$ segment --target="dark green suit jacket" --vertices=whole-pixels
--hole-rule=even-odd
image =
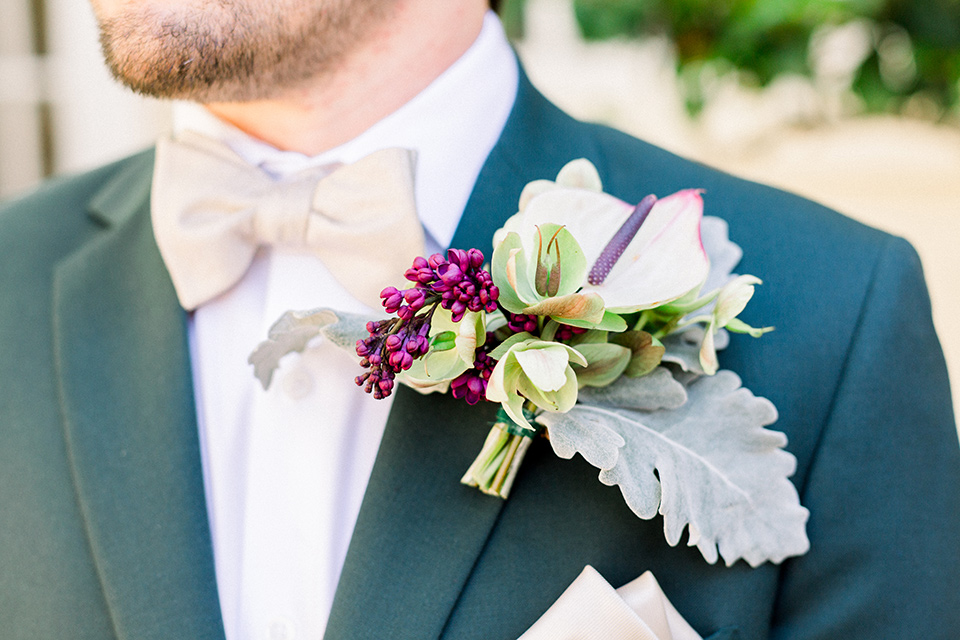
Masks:
[[[681,613],[703,636],[791,639],[960,638],[960,457],[943,358],[931,323],[929,303],[917,257],[908,244],[798,198],[694,164],[611,130],[573,121],[544,100],[523,78],[517,104],[478,181],[453,245],[488,247],[492,233],[514,209],[523,184],[537,178],[552,178],[567,160],[586,156],[598,167],[607,190],[628,201],[689,187],[705,187],[707,213],[723,217],[746,254],[738,270],[764,278],[744,320],[778,328],[760,341],[738,335],[721,355],[722,366],[739,373],[747,387],[775,402],[799,468],[793,479],[809,511],[810,553],[779,566],[710,566],[695,549],[666,545],[660,520],[638,520],[582,459],[559,460],[544,442],[536,442],[506,504],[457,483],[483,441],[494,406],[476,410],[449,398],[399,391],[367,492],[331,613],[327,638],[515,638],[528,628],[588,563],[617,587],[650,568]],[[0,637],[7,639],[223,638],[201,472],[184,318],[153,239],[147,210],[153,153],[145,153],[88,174],[56,182],[0,211]]]

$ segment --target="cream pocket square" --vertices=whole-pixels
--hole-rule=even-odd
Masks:
[[[560,597],[519,640],[702,640],[701,636],[687,623],[668,600],[651,572],[647,571],[638,578],[616,590],[593,568],[588,565]]]

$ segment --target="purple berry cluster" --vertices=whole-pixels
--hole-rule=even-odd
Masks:
[[[539,327],[538,322],[538,317],[534,315],[518,314],[507,312],[506,315],[508,329],[515,333],[520,333],[525,332],[532,333],[536,333]]]
[[[560,326],[555,335],[555,340],[562,341],[569,341],[576,335],[580,335],[587,332],[589,329],[568,325],[560,325]]]
[[[412,267],[405,272],[405,278],[416,284],[416,289],[399,291],[391,287],[381,293],[387,311],[401,313],[404,304],[414,309],[413,313],[429,301],[431,293],[439,295],[441,307],[451,311],[453,322],[458,322],[467,311],[478,312],[484,310],[488,312],[496,311],[499,293],[490,273],[482,269],[484,258],[483,253],[476,249],[465,250],[449,249],[445,260],[442,254],[434,254],[428,259],[417,257]]]
[[[538,316],[534,315],[515,314],[507,312],[506,316],[507,320],[507,326],[512,332],[517,333],[526,332],[534,334],[538,334],[539,330]],[[553,338],[558,341],[569,341],[576,335],[582,334],[586,332],[587,328],[576,327],[569,325],[561,324]]]
[[[414,360],[425,355],[429,349],[428,333],[430,328],[429,319],[424,317],[407,322],[395,319],[368,322],[366,328],[370,335],[365,339],[357,341],[356,352],[361,358],[360,365],[369,370],[355,378],[356,384],[379,400],[390,395],[394,386],[395,375],[411,367]]]
[[[497,361],[488,355],[495,340],[494,334],[488,332],[487,336],[486,345],[482,350],[478,350],[476,354],[473,368],[469,369],[451,381],[450,390],[455,399],[465,399],[468,404],[474,405],[482,400],[486,400],[486,390],[489,379]]]

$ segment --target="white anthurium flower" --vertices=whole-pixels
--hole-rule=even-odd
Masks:
[[[709,260],[700,239],[700,224],[703,213],[703,202],[698,190],[683,190],[659,200],[650,195],[635,206],[602,192],[596,169],[588,161],[581,159],[568,164],[560,173],[556,182],[538,181],[529,184],[521,195],[519,212],[510,218],[495,236],[495,247],[506,241],[515,233],[525,255],[536,255],[536,247],[529,246],[548,225],[565,229],[579,245],[587,271],[574,289],[581,296],[600,295],[606,311],[618,314],[653,308],[677,299],[693,290],[698,290],[709,270]],[[572,287],[571,283],[565,283],[564,290]]]
[[[518,213],[507,220],[504,226],[494,234],[494,246],[500,244],[507,233],[511,231],[519,231],[522,218],[518,215],[525,210],[527,204],[536,196],[549,191],[564,188],[582,189],[597,192],[602,192],[602,182],[594,165],[583,157],[567,163],[560,171],[555,181],[545,180],[536,180],[529,183],[523,189],[519,200]]]
[[[452,322],[452,312],[439,307],[435,311],[432,319],[430,332],[431,348],[426,356],[414,360],[412,366],[398,377],[402,382],[424,394],[434,392],[446,393],[451,381],[473,366],[476,349],[484,344],[486,336],[485,320],[483,312],[466,312],[459,322]]]
[[[486,396],[488,400],[501,403],[504,410],[517,424],[532,431],[533,427],[523,415],[523,405],[528,400],[538,408],[550,412],[565,412],[570,410],[576,402],[578,387],[577,378],[570,363],[586,367],[588,362],[577,350],[565,344],[538,339],[527,333],[518,333],[509,338],[489,354],[498,361],[488,381]]]

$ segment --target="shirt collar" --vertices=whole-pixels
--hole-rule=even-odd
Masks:
[[[280,150],[250,136],[215,116],[200,105],[180,102],[175,107],[174,127],[176,131],[192,130],[223,141],[249,162],[276,176],[284,176],[315,166],[353,162],[380,149],[399,146],[417,151],[416,196],[419,216],[430,238],[441,248],[449,245],[482,165],[499,137],[516,97],[518,78],[517,61],[496,15],[488,11],[480,34],[471,47],[450,67],[414,98],[352,140],[315,156]]]

